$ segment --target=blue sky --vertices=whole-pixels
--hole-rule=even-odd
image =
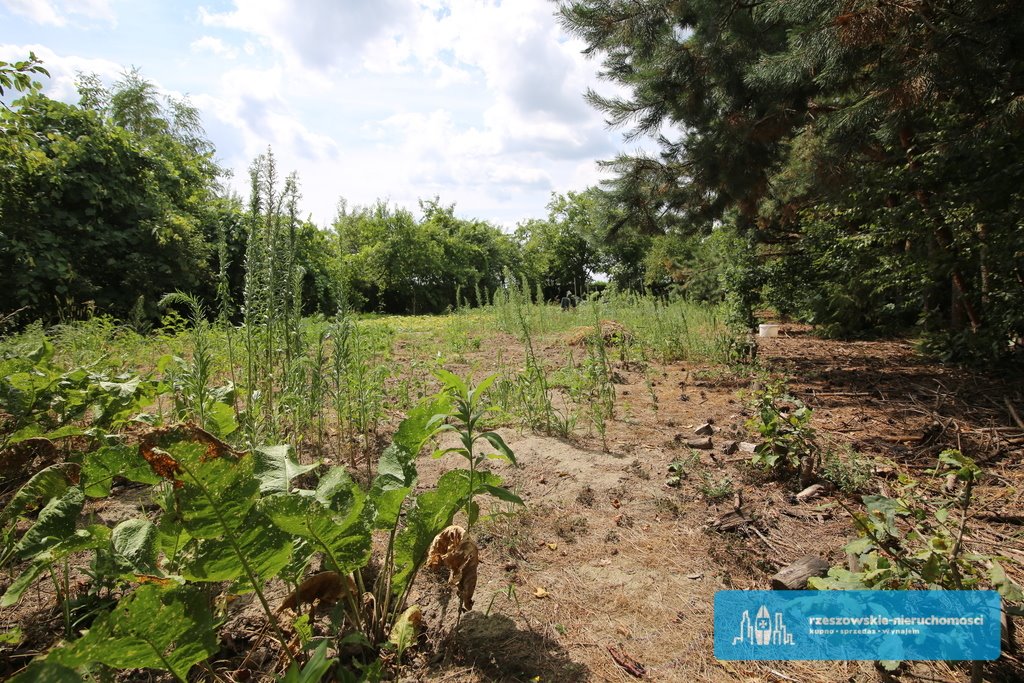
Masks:
[[[381,197],[415,210],[417,199],[439,196],[444,203],[455,203],[459,214],[489,220],[508,227],[523,219],[543,216],[551,191],[581,190],[601,178],[595,162],[624,149],[621,133],[607,130],[601,117],[582,100],[588,85],[606,93],[612,86],[597,80],[598,64],[583,57],[581,43],[560,31],[551,0],[214,0],[196,3],[149,0],[0,0],[0,60],[15,61],[34,51],[52,73],[45,90],[52,97],[76,102],[75,71],[94,72],[110,82],[131,65],[169,94],[187,95],[198,108],[223,165],[234,170],[233,185],[244,194],[248,163],[270,144],[282,170],[299,172],[304,210],[323,226],[333,218],[339,198],[363,206]]]

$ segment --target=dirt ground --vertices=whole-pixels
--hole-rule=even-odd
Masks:
[[[444,589],[429,584],[420,598],[432,636],[456,640],[447,657],[424,655],[408,673],[410,680],[467,681],[636,681],[629,668],[652,681],[874,681],[884,679],[873,663],[721,662],[713,658],[712,604],[716,589],[767,589],[771,575],[798,557],[817,554],[836,566],[845,562],[842,546],[856,535],[848,514],[828,502],[838,491],[802,504],[793,500],[798,487],[764,479],[746,465],[750,454],[727,453],[730,442],[750,440],[744,396],[759,379],[756,373],[683,363],[668,364],[656,380],[657,412],[638,372],[619,366],[617,417],[609,432],[609,452],[603,452],[596,437],[569,441],[502,430],[521,465],[495,468],[526,501],[527,511],[498,521],[478,534],[483,553],[475,610],[465,616],[453,637],[454,615],[442,609]],[[984,376],[925,363],[905,341],[842,342],[818,339],[799,326],[786,326],[779,338],[760,340],[760,364],[787,378],[793,394],[815,410],[813,422],[824,444],[849,444],[874,464],[875,475],[866,492],[890,492],[888,482],[901,471],[924,477],[942,448],[959,447],[986,468],[968,542],[979,550],[1024,561],[1024,490],[1024,432],[1006,405],[1024,412],[1020,383],[1013,378]],[[917,663],[906,667],[891,680],[950,681],[970,680],[967,666]],[[986,669],[986,680],[1024,681],[1021,657],[1008,654]],[[715,531],[712,522],[739,504],[754,521],[736,531]],[[713,424],[712,449],[696,451],[685,446],[705,422]],[[723,478],[732,482],[732,494],[710,503],[700,489]],[[676,488],[666,484],[670,462],[687,459],[688,473]],[[424,486],[429,484],[447,465],[435,460],[420,467]],[[447,643],[434,642],[426,650],[438,654]],[[1019,564],[1011,571],[1021,580]]]
[[[830,501],[842,494],[834,490],[808,502],[795,502],[798,485],[766,479],[747,465],[750,455],[729,444],[755,440],[744,424],[750,416],[745,395],[766,378],[750,366],[731,368],[680,362],[659,367],[653,378],[654,401],[637,366],[616,363],[616,416],[609,428],[607,453],[593,434],[565,440],[506,429],[500,430],[520,465],[491,465],[526,502],[526,509],[492,508],[499,515],[475,529],[482,556],[474,610],[461,616],[443,574],[422,573],[411,600],[424,607],[426,634],[399,673],[401,680],[462,681],[726,681],[885,681],[873,662],[719,662],[712,654],[712,601],[717,589],[768,589],[770,575],[799,557],[816,554],[835,566],[846,561],[841,546],[855,535],[849,515]],[[1024,581],[1024,424],[1024,395],[1019,376],[985,376],[925,363],[905,341],[839,342],[812,337],[804,327],[787,325],[779,338],[760,340],[759,364],[788,381],[793,394],[814,409],[813,423],[823,444],[838,450],[847,443],[868,460],[875,473],[865,492],[889,492],[892,479],[902,472],[926,479],[941,449],[958,446],[985,469],[967,541],[969,548],[1011,558],[1006,571],[1019,582]],[[239,607],[224,647],[227,654],[250,651],[262,626],[256,612]],[[969,681],[968,666],[915,663],[888,680],[913,681]],[[0,610],[0,626],[36,619],[41,631],[53,598],[44,585],[16,612]],[[986,681],[1024,681],[1024,655],[1005,653],[999,662],[985,666]],[[95,513],[110,524],[131,514],[142,502],[126,496],[103,501]],[[429,488],[446,469],[461,465],[452,458],[419,461],[420,487]],[[493,370],[494,349],[467,352],[458,373]],[[715,521],[741,508],[747,521],[731,531],[716,530]],[[256,669],[273,666],[273,653],[265,647],[246,658]],[[539,352],[552,359],[562,358],[567,340],[552,339]],[[693,449],[687,444],[705,438],[694,431],[711,424],[710,448]],[[679,482],[668,483],[670,463],[685,463]],[[516,344],[509,339],[503,360],[514,365]],[[30,643],[14,654],[23,664],[33,653]],[[34,646],[46,648],[41,634]]]

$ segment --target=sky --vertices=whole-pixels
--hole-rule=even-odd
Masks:
[[[382,198],[418,212],[417,200],[438,197],[462,216],[487,220],[508,228],[525,219],[544,216],[551,193],[585,189],[602,178],[596,161],[634,150],[583,99],[588,86],[612,94],[614,86],[598,79],[599,63],[582,55],[583,43],[560,29],[552,0],[83,0],[0,0],[0,61],[19,61],[33,51],[52,75],[43,84],[48,96],[77,103],[74,81],[78,71],[95,73],[110,84],[131,66],[166,93],[187,97],[198,108],[221,165],[234,171],[230,184],[245,196],[249,163],[270,145],[282,171],[299,173],[303,211],[324,227],[334,218],[340,198],[362,207]]]

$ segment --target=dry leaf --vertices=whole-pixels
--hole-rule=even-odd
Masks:
[[[327,571],[309,576],[299,585],[297,589],[285,598],[278,610],[293,609],[302,604],[312,604],[318,600],[322,603],[328,603],[332,604],[348,594],[355,594],[357,588],[350,574],[343,577],[336,572]]]
[[[450,570],[449,585],[458,585],[458,592],[463,610],[472,610],[479,560],[479,552],[475,543],[462,527],[453,525],[446,528],[435,537],[428,552],[427,566],[433,568],[445,566]]]
[[[558,544],[553,542],[548,542],[547,545],[549,549],[553,551],[557,550],[558,546]]]
[[[445,559],[448,554],[460,544],[465,534],[465,530],[461,526],[453,525],[441,531],[433,540],[429,548],[426,564],[428,568],[437,569],[443,565],[447,566]]]

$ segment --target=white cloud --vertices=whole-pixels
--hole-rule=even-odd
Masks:
[[[339,152],[338,143],[329,135],[313,130],[301,121],[301,114],[290,105],[286,96],[288,89],[304,86],[289,79],[284,68],[275,67],[270,69],[235,68],[223,73],[214,95],[210,92],[193,95],[191,101],[209,116],[213,117],[241,138],[241,148],[236,152],[246,159],[251,159],[264,151],[269,144],[276,150],[287,150],[299,160],[319,161],[336,159]]]
[[[78,72],[98,74],[102,80],[113,81],[120,77],[124,71],[124,67],[120,64],[106,59],[61,55],[46,46],[38,44],[18,45],[3,43],[0,47],[0,61],[15,61],[25,59],[29,52],[34,52],[50,74],[50,78],[39,77],[45,92],[51,98],[69,102],[77,102],[78,96],[75,84]]]
[[[113,9],[111,0],[0,0],[1,4],[13,13],[26,18],[38,24],[58,26],[64,26],[68,24],[69,17],[79,19],[98,20],[111,25],[116,24],[116,15]]]
[[[52,3],[47,0],[2,0],[2,5],[14,14],[25,17],[36,23],[50,25],[61,26],[66,23],[65,17],[59,13]]]
[[[307,68],[323,69],[338,66],[357,66],[362,51],[376,39],[402,33],[418,4],[410,0],[308,0],[300,6],[290,0],[234,0],[234,10],[225,12],[216,12],[200,6],[200,21],[207,26],[241,30],[259,37],[288,58],[292,65],[301,65]]]
[[[508,226],[523,218],[542,214],[551,190],[581,189],[601,178],[593,159],[612,157],[617,143],[597,113],[582,100],[587,86],[610,90],[595,77],[597,65],[584,59],[582,42],[561,33],[551,0],[304,0],[219,0],[189,11],[190,20],[153,29],[152,43],[166,54],[172,48],[179,59],[174,62],[141,54],[131,57],[147,73],[157,73],[166,86],[189,91],[223,163],[235,170],[234,187],[247,193],[246,169],[253,158],[272,146],[282,171],[299,170],[306,208],[321,225],[330,221],[339,195],[363,206],[383,197],[412,208],[418,198],[439,195],[444,202],[456,202],[460,214],[490,219]],[[24,46],[10,56],[23,58],[31,47],[57,75],[50,94],[73,99],[74,70],[96,71],[106,80],[115,80],[124,69],[113,61],[58,56],[37,46]],[[65,18],[71,0],[43,0],[30,6]],[[101,39],[85,55],[104,55]],[[27,0],[0,0],[3,4],[29,6]],[[112,0],[90,0],[95,7],[110,7]],[[123,5],[127,25],[130,5]]]
[[[235,48],[226,44],[222,39],[211,36],[205,35],[189,44],[190,50],[195,53],[202,53],[207,52],[231,60],[237,58],[239,51]]]

